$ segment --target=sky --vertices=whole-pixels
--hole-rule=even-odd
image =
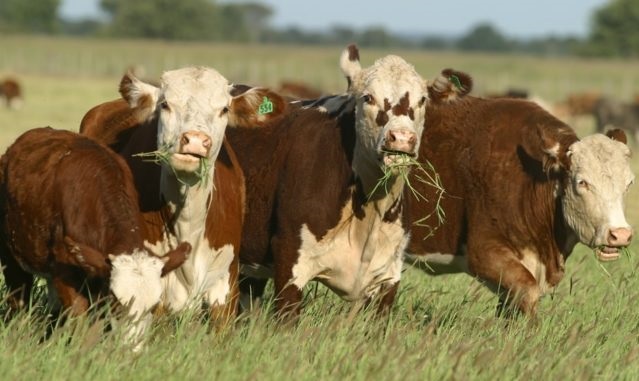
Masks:
[[[253,0],[270,6],[274,11],[270,25],[277,27],[297,26],[309,30],[322,30],[335,25],[348,26],[357,30],[370,26],[381,26],[394,33],[431,34],[447,36],[459,36],[467,32],[474,26],[483,22],[489,22],[505,35],[522,38],[572,35],[583,37],[587,36],[592,12],[605,4],[608,0],[446,0],[442,1],[414,0],[326,0],[317,1],[296,0]],[[64,17],[77,19],[86,16],[100,16],[99,0],[62,0],[61,13]],[[243,1],[223,0],[219,3],[237,3]]]

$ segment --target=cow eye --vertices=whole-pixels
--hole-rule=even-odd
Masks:
[[[169,111],[170,109],[170,108],[167,101],[166,100],[162,100],[160,103],[160,106],[162,110],[166,110]]]
[[[582,179],[579,179],[577,183],[578,187],[582,189],[587,190],[589,189],[589,183],[586,181]]]
[[[229,106],[225,107],[221,110],[220,115],[224,115],[228,113],[229,111],[229,107],[227,107]]]
[[[366,94],[361,97],[364,102],[368,104],[373,104],[374,102],[373,98],[370,94]]]
[[[425,103],[427,99],[424,95],[420,100],[418,104],[419,107],[422,107]]]

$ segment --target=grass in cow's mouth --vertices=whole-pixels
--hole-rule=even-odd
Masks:
[[[148,152],[142,152],[131,156],[135,157],[139,157],[143,159],[142,160],[155,163],[159,165],[165,165],[170,166],[170,159],[171,155],[170,151],[171,145],[165,145],[158,148],[157,150]]]
[[[414,222],[416,225],[431,229],[427,237],[431,236],[434,232],[445,220],[445,214],[441,205],[441,201],[445,192],[442,182],[433,165],[429,162],[421,163],[413,156],[403,153],[391,152],[398,157],[392,164],[382,166],[383,175],[379,179],[368,196],[368,201],[378,190],[383,189],[387,194],[390,182],[395,174],[404,181],[406,187],[413,195],[417,199],[424,202],[435,202],[434,211]],[[409,174],[412,169],[414,172],[414,178],[418,181],[426,185],[435,189],[436,196],[436,200],[429,200],[417,190],[411,182]],[[426,221],[434,215],[437,215],[437,226],[433,227],[426,224]]]
[[[140,157],[142,160],[155,163],[159,165],[165,165],[170,168],[179,182],[185,185],[190,185],[181,178],[172,166],[170,160],[172,153],[170,152],[171,148],[171,145],[162,145],[156,151],[144,152],[132,155],[134,157]],[[195,172],[195,176],[199,182],[202,182],[205,186],[207,185],[209,170],[210,172],[212,166],[210,160],[203,157],[199,159],[199,164],[197,169]]]

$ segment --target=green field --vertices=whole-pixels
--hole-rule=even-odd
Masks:
[[[235,327],[216,335],[196,315],[166,316],[158,320],[145,352],[134,356],[122,345],[116,330],[101,335],[101,326],[84,318],[57,329],[49,340],[39,343],[44,330],[40,306],[0,326],[0,380],[158,380],[326,380],[433,380],[438,379],[517,380],[639,380],[639,287],[637,247],[634,243],[631,255],[613,263],[599,264],[590,250],[580,245],[567,262],[567,275],[555,291],[541,300],[537,322],[521,319],[508,322],[493,317],[497,298],[472,278],[464,275],[429,277],[411,268],[405,271],[396,304],[388,320],[377,319],[371,311],[353,313],[351,304],[343,302],[321,286],[311,285],[307,290],[303,315],[298,327],[280,327],[273,323],[268,308],[241,317]],[[210,65],[235,82],[276,86],[282,79],[302,80],[330,92],[342,91],[346,85],[337,65],[342,46],[329,48],[225,45],[183,43],[0,37],[0,78],[13,73],[24,83],[25,105],[14,112],[0,106],[0,152],[25,129],[47,125],[76,131],[85,112],[97,103],[116,98],[119,79],[129,65],[143,65],[147,78],[156,78],[164,70],[190,65]],[[360,50],[363,66],[388,53],[403,55],[426,78],[433,78],[442,68],[453,67],[474,76],[476,93],[499,91],[511,86],[525,88],[549,101],[559,101],[572,91],[598,90],[627,100],[639,91],[638,62],[546,58],[364,49]],[[628,196],[627,217],[635,227],[639,221],[639,186],[635,185]],[[574,124],[579,134],[588,134],[593,128],[590,118],[579,118]],[[635,154],[632,167],[639,171],[639,158]]]

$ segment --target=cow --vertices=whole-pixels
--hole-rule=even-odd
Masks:
[[[87,311],[90,301],[96,301],[111,293],[121,305],[128,307],[128,313],[134,321],[126,336],[137,342],[150,323],[152,309],[160,302],[163,278],[184,262],[191,248],[188,243],[182,243],[158,256],[144,247],[142,220],[131,173],[125,161],[108,148],[74,132],[45,127],[30,130],[23,134],[8,148],[0,161],[0,261],[9,293],[8,300],[12,312],[28,305],[35,274],[47,280],[50,301],[54,310],[64,309],[72,315],[80,315]]]
[[[613,128],[622,129],[632,134],[635,142],[639,144],[639,105],[633,102],[627,103],[616,100],[602,95],[595,103],[592,113],[595,119],[596,132],[603,133],[608,128]]]
[[[268,279],[273,277],[276,315],[284,321],[295,322],[300,314],[303,288],[311,281],[318,280],[347,301],[367,302],[374,300],[380,310],[386,311],[393,301],[400,280],[404,247],[408,241],[408,229],[402,222],[403,173],[417,154],[424,125],[424,111],[429,99],[427,84],[409,63],[397,56],[390,55],[377,60],[371,67],[362,69],[357,46],[351,45],[340,56],[341,67],[349,83],[347,94],[335,98],[353,106],[334,115],[319,107],[300,107],[292,109],[282,120],[259,129],[239,128],[227,129],[227,136],[237,154],[247,181],[247,207],[240,254],[243,278],[240,285],[243,296],[243,305],[250,307],[253,298],[261,297]],[[459,87],[449,86],[437,96],[454,98],[463,91],[464,77],[459,77]],[[379,179],[385,176],[387,181],[381,187]]]
[[[11,109],[17,109],[21,107],[23,99],[22,89],[20,84],[17,79],[11,77],[7,77],[0,84],[0,96],[5,97],[6,106]]]
[[[584,92],[573,93],[568,95],[563,103],[566,106],[568,114],[571,116],[593,115],[594,110],[597,103],[603,96],[600,92],[594,91],[588,91]]]
[[[80,129],[81,133],[109,145],[125,158],[132,171],[147,232],[146,243],[157,251],[174,245],[176,241],[188,241],[193,247],[191,255],[181,267],[165,277],[161,308],[175,312],[194,307],[208,307],[213,325],[223,325],[233,319],[237,312],[240,239],[244,215],[245,191],[244,177],[233,150],[224,137],[227,124],[250,126],[254,129],[286,112],[287,105],[283,98],[267,89],[254,88],[237,95],[238,89],[214,69],[202,67],[190,67],[165,72],[162,76],[160,88],[144,83],[130,73],[124,74],[119,87],[122,99],[104,103],[93,108],[84,116]]]
[[[411,173],[409,178],[420,197],[409,194],[406,198],[406,222],[411,228],[410,242],[406,246],[407,261],[417,264],[431,274],[468,273],[482,281],[499,296],[498,315],[509,316],[520,315],[535,316],[539,298],[558,284],[564,274],[566,260],[578,242],[593,249],[599,261],[608,261],[618,258],[622,249],[630,244],[633,231],[623,214],[624,196],[635,179],[629,164],[630,153],[623,131],[615,130],[606,135],[597,134],[579,139],[573,129],[532,102],[514,99],[483,99],[470,96],[453,103],[429,104],[426,109],[428,125],[422,138],[418,159],[423,164],[430,163],[436,171],[445,193]],[[445,215],[443,222],[437,219],[436,204],[441,207]]]

